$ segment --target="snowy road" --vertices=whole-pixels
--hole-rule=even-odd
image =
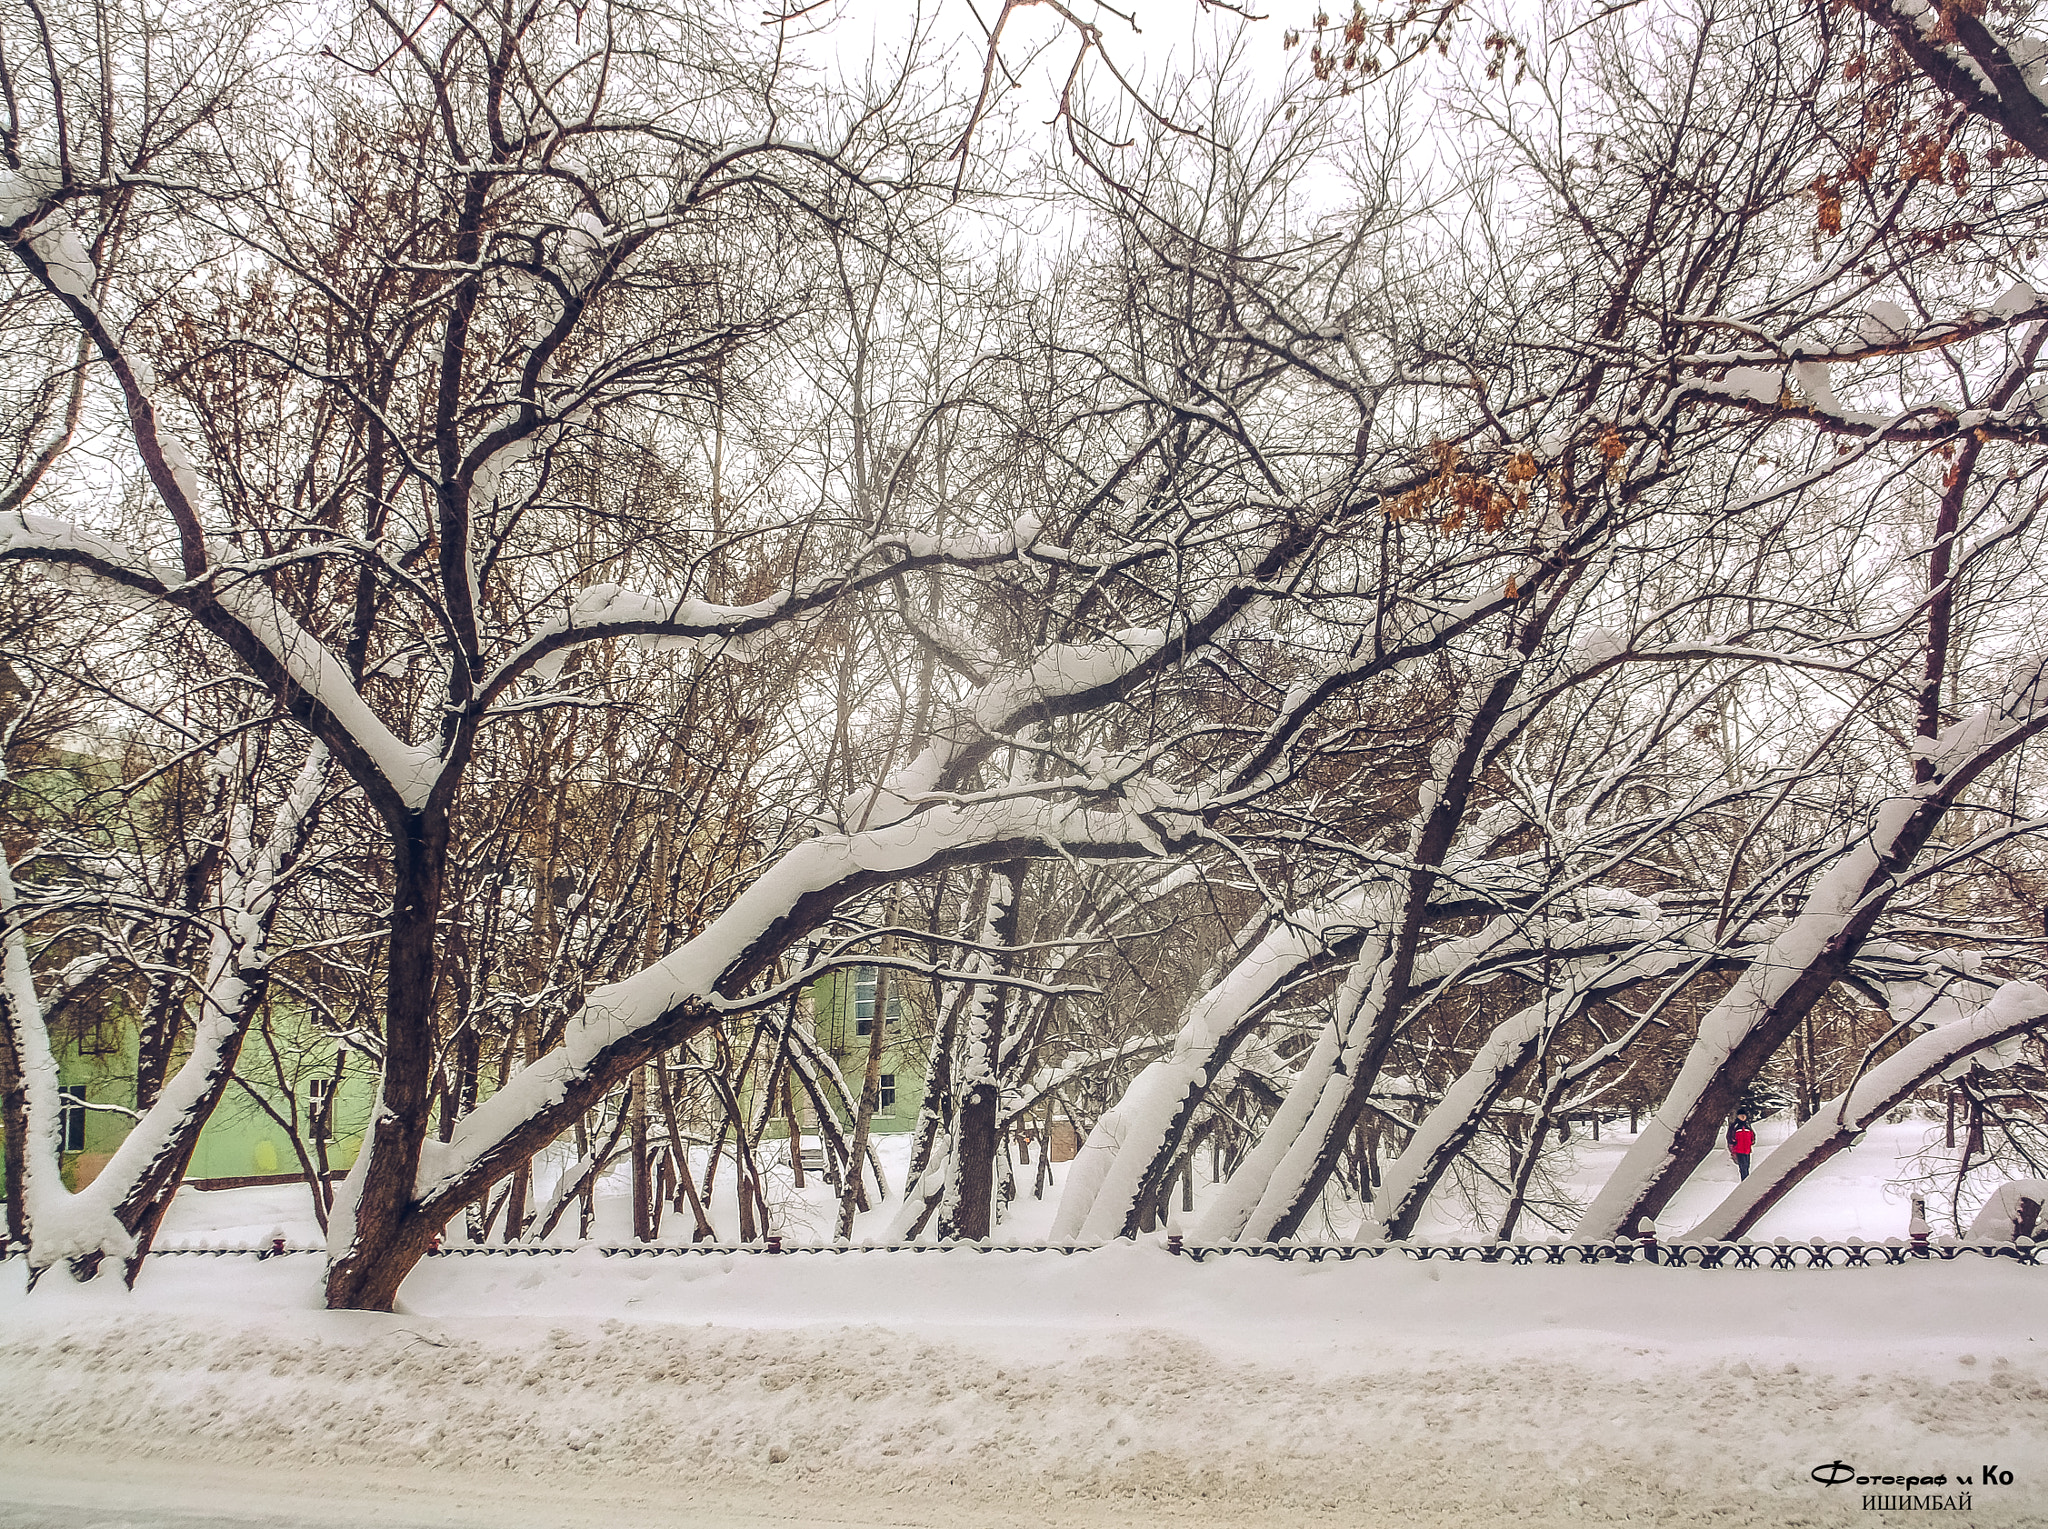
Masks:
[[[348,1529],[458,1529],[552,1524],[563,1529],[613,1529],[624,1524],[672,1529],[759,1529],[796,1524],[884,1529],[942,1523],[942,1518],[888,1512],[886,1504],[829,1506],[814,1494],[778,1505],[754,1493],[627,1482],[606,1484],[602,1490],[548,1489],[541,1483],[467,1472],[198,1464],[0,1447],[0,1529]]]

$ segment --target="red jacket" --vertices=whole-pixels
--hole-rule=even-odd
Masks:
[[[1739,1127],[1731,1136],[1731,1151],[1737,1155],[1747,1155],[1751,1153],[1755,1139],[1753,1131],[1746,1127]]]

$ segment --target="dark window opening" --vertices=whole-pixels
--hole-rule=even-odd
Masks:
[[[87,1112],[84,1106],[86,1091],[83,1086],[60,1087],[60,1132],[62,1141],[61,1150],[65,1152],[81,1152],[85,1150],[85,1129]]]
[[[878,1112],[893,1113],[896,1097],[896,1082],[895,1075],[891,1073],[882,1073],[879,1079],[880,1086],[878,1102]]]

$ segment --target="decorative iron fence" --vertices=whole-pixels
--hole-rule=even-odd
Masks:
[[[1159,1246],[1196,1264],[1233,1257],[1342,1262],[1398,1256],[1414,1260],[1513,1266],[1637,1264],[1696,1269],[1778,1269],[1876,1267],[1972,1256],[2038,1266],[2048,1262],[2048,1241],[1971,1241],[1952,1238],[1829,1241],[1825,1239],[1687,1243],[1644,1238],[1566,1243],[1526,1242],[1458,1244],[1407,1242],[1358,1245],[1296,1242],[1204,1245],[1169,1237]],[[1020,1244],[967,1242],[792,1244],[773,1238],[748,1244],[454,1244],[431,1249],[429,1258],[496,1257],[552,1257],[594,1249],[606,1257],[796,1256],[891,1253],[921,1255],[1081,1254],[1115,1244],[1094,1242]],[[153,1248],[149,1256],[256,1257],[322,1255],[324,1248],[286,1245],[280,1240],[268,1246],[173,1246]],[[0,1248],[0,1260],[24,1254],[24,1248]]]

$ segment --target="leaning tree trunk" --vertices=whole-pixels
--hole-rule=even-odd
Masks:
[[[1203,1223],[1206,1240],[1280,1240],[1296,1235],[1340,1163],[1345,1144],[1363,1114],[1388,1051],[1417,991],[1414,980],[1418,952],[1431,899],[1476,782],[1523,674],[1571,580],[1566,576],[1511,634],[1509,652],[1450,738],[1440,744],[1433,774],[1421,793],[1409,837],[1407,871],[1388,888],[1388,901],[1334,1005],[1330,1021],[1269,1130],[1224,1188]]]
[[[1679,1075],[1574,1231],[1578,1239],[1602,1241],[1657,1216],[1721,1139],[1721,1122],[1738,1104],[1745,1089],[1808,1013],[1846,972],[1964,781],[1955,779],[1946,788],[1893,799],[1880,808],[1860,841],[1847,846],[1790,924],[1748,967],[1702,1021]]]
[[[1480,1128],[1516,1075],[1533,1059],[1547,1032],[1619,989],[1662,975],[1683,966],[1701,966],[1698,956],[1682,951],[1643,951],[1612,962],[1563,994],[1525,1006],[1495,1028],[1474,1054],[1467,1067],[1417,1125],[1403,1149],[1385,1169],[1367,1221],[1394,1241],[1410,1237],[1431,1193]],[[1655,928],[1624,920],[1623,938],[1632,929],[1651,936]]]
[[[635,1240],[645,1242],[653,1239],[653,1190],[649,1149],[644,1067],[635,1069],[629,1082],[626,1108],[629,1130],[629,1153],[631,1160],[633,1235]]]
[[[1319,962],[1339,957],[1354,945],[1363,903],[1363,890],[1356,887],[1320,906],[1295,910],[1290,918],[1271,925],[1264,914],[1239,933],[1235,956],[1185,1011],[1168,1058],[1148,1064],[1125,1090],[1123,1096],[1095,1122],[1068,1169],[1050,1235],[1060,1241],[1136,1235],[1145,1204],[1152,1202],[1183,1149],[1195,1114],[1270,1000],[1300,974]]]
[[[1606,1239],[1657,1215],[1720,1140],[1720,1123],[1750,1083],[1842,975],[1901,886],[1903,877],[1950,808],[1980,775],[2048,725],[2048,659],[2038,658],[2005,695],[1952,727],[1944,728],[1941,695],[1946,682],[1956,584],[1952,556],[1984,440],[1982,435],[1965,438],[1945,483],[1932,538],[1925,599],[1927,626],[1918,707],[1912,789],[1881,804],[1858,839],[1844,846],[1789,928],[1705,1018],[1674,1086],[1574,1232],[1579,1238]],[[2048,338],[2048,325],[2037,325],[1985,406],[2001,410],[2017,395]]]
[[[56,1067],[28,968],[25,940],[17,926],[4,939],[6,1043],[28,1088],[25,1152],[9,1161],[23,1164],[25,1190],[40,1200],[37,1180],[47,1178],[70,1245],[39,1251],[34,1210],[25,1215],[35,1270],[63,1258],[80,1281],[97,1277],[109,1252],[123,1259],[126,1281],[132,1285],[190,1162],[201,1132],[231,1080],[241,1047],[267,992],[279,877],[304,849],[327,768],[327,754],[315,744],[260,847],[249,835],[247,817],[238,813],[234,832],[235,865],[218,890],[223,916],[211,936],[189,1054],[142,1114],[93,1183],[77,1195],[66,1195],[58,1182]],[[0,865],[0,907],[15,905],[12,879]]]

